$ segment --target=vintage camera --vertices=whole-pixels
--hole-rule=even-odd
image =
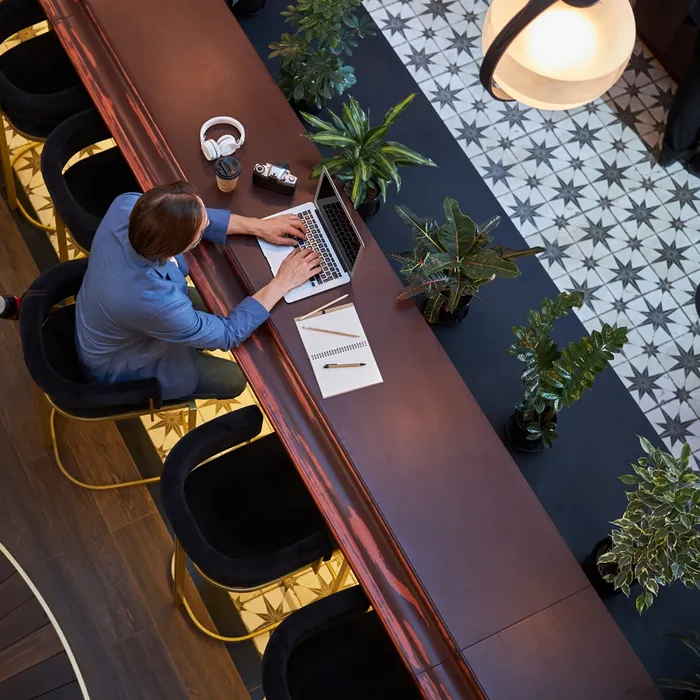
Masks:
[[[280,162],[273,164],[268,163],[262,164],[256,164],[253,173],[253,183],[279,193],[291,196],[294,195],[298,178],[290,173],[288,163]]]

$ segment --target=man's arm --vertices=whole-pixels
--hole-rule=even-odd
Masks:
[[[282,245],[296,245],[294,237],[305,239],[306,235],[303,222],[294,214],[286,214],[266,219],[258,219],[236,215],[227,210],[207,209],[209,224],[203,233],[203,238],[217,244],[223,244],[229,235],[250,235],[262,238],[271,243]]]

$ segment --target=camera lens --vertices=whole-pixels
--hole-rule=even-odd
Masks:
[[[255,167],[255,172],[263,174],[265,170],[265,168],[264,166],[260,164],[256,164]]]

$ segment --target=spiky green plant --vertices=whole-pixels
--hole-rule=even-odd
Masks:
[[[338,155],[323,159],[312,172],[311,177],[318,178],[324,165],[331,175],[336,175],[343,183],[352,183],[350,196],[356,208],[364,201],[369,192],[380,193],[386,201],[387,185],[393,181],[399,191],[401,184],[401,178],[398,172],[399,167],[411,165],[427,165],[435,168],[435,163],[430,159],[397,142],[384,140],[389,129],[414,98],[416,94],[411,94],[404,100],[387,111],[381,124],[371,128],[369,110],[366,114],[352,96],[342,107],[342,118],[329,110],[333,124],[303,112],[302,117],[319,131],[315,133],[305,132],[305,136],[317,144],[338,150]]]
[[[410,209],[402,205],[396,207],[397,214],[411,227],[414,246],[413,251],[400,254],[390,253],[391,257],[401,263],[401,272],[407,281],[407,288],[399,294],[399,300],[422,294],[428,298],[423,315],[429,323],[437,322],[441,309],[453,313],[464,298],[475,294],[482,284],[492,281],[496,277],[513,278],[521,274],[514,260],[541,252],[542,248],[529,248],[521,250],[506,249],[499,245],[488,247],[493,239],[487,234],[499,224],[500,219],[497,215],[478,227],[470,217],[461,212],[458,201],[447,197],[444,201],[445,222],[440,227],[434,220],[418,218]]]
[[[557,438],[555,416],[565,406],[570,406],[582,396],[584,391],[593,387],[595,376],[605,368],[627,341],[627,327],[613,328],[608,324],[604,324],[601,329],[560,351],[557,345],[550,337],[554,322],[565,315],[573,308],[581,308],[584,297],[582,292],[559,293],[555,300],[545,298],[542,303],[541,311],[531,310],[527,312],[529,326],[517,326],[512,329],[517,340],[509,347],[509,353],[525,364],[521,376],[524,387],[524,398],[516,407],[517,414],[528,435],[527,440],[541,439],[546,447],[551,447],[552,441]]]
[[[700,698],[700,673],[695,673],[696,680],[692,681],[687,681],[680,679],[671,679],[663,678],[659,688],[680,690],[685,692],[690,697]],[[700,633],[689,629],[689,635],[671,634],[665,635],[676,639],[681,642],[693,652],[696,656],[700,658]]]
[[[648,440],[639,437],[640,443],[645,455],[632,465],[634,473],[621,476],[620,481],[637,489],[627,492],[628,504],[622,517],[611,522],[616,527],[611,531],[612,549],[598,558],[598,564],[617,564],[616,576],[608,575],[605,578],[629,597],[631,584],[636,580],[644,589],[636,599],[636,608],[640,614],[652,605],[661,587],[680,579],[687,588],[700,587],[700,477],[690,466],[691,447],[686,442],[679,458],[653,446]]]
[[[353,12],[362,5],[361,0],[300,0],[294,5],[290,5],[281,13],[286,22],[297,27],[295,34],[284,33],[280,40],[269,45],[271,58],[279,57],[281,62],[279,85],[287,99],[314,105],[320,109],[324,107],[327,101],[341,94],[356,83],[353,67],[344,63],[343,56],[351,56],[360,39],[375,34],[371,20],[367,16],[357,17]]]

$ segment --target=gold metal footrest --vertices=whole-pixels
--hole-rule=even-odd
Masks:
[[[155,483],[160,482],[160,477],[154,477],[111,484],[101,485],[88,484],[77,479],[68,472],[63,463],[60,456],[56,434],[55,423],[56,410],[52,405],[50,415],[50,433],[54,453],[57,464],[60,470],[67,479],[76,485],[88,490],[101,491],[107,491],[130,487]]]
[[[237,637],[233,637],[221,635],[207,628],[204,624],[200,622],[190,606],[184,593],[184,583],[186,575],[185,556],[180,544],[176,541],[176,549],[171,560],[171,578],[173,582],[174,590],[174,598],[176,606],[182,606],[190,619],[193,623],[202,633],[211,638],[226,643],[236,643],[250,640],[266,633],[270,632],[279,626],[280,622],[272,624],[245,635]],[[177,581],[175,576],[176,562],[177,559],[178,574]]]

